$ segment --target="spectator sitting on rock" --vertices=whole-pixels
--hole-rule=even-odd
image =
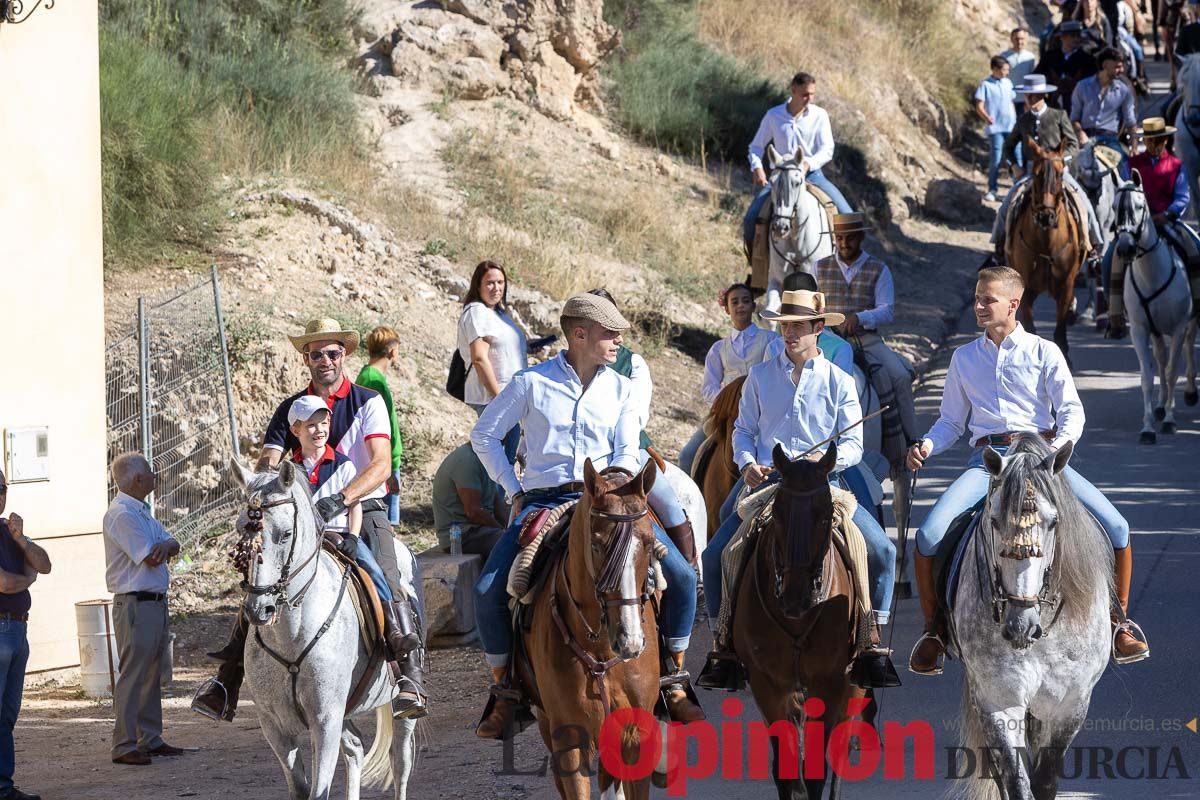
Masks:
[[[450,528],[457,523],[462,529],[462,552],[487,557],[506,527],[509,511],[502,488],[492,480],[470,444],[466,443],[451,451],[439,466],[433,479],[432,502],[436,530],[440,547],[443,552],[450,552]]]

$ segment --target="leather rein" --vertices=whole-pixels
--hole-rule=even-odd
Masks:
[[[1046,634],[1057,620],[1062,608],[1060,594],[1052,591],[1053,559],[1049,557],[1042,578],[1041,591],[1036,595],[1020,595],[1009,592],[1004,584],[1000,569],[996,543],[996,531],[989,522],[985,536],[977,536],[977,551],[983,557],[984,571],[976,570],[981,596],[987,597],[991,605],[993,622],[1002,623],[1009,605],[1021,608],[1037,608],[1040,614],[1043,607],[1054,609],[1054,616],[1042,627]],[[980,528],[984,522],[993,492],[998,484],[994,481],[981,510]],[[983,587],[985,573],[989,578],[989,586]]]
[[[1143,248],[1140,243],[1146,223],[1151,219],[1148,206],[1143,206],[1143,212],[1135,228],[1131,229],[1123,227],[1128,216],[1134,213],[1132,209],[1126,209],[1131,203],[1127,196],[1130,193],[1144,194],[1144,190],[1128,185],[1118,189],[1118,214],[1116,226],[1117,234],[1128,231],[1135,239],[1135,254],[1127,261],[1131,264],[1141,258],[1152,253],[1166,243],[1155,224],[1150,224],[1155,236],[1154,243],[1148,247]],[[1148,295],[1143,292],[1137,282],[1135,270],[1128,270],[1131,284],[1146,317],[1151,335],[1160,338],[1162,333],[1156,324],[1149,305],[1170,287],[1179,269],[1174,253],[1169,253],[1171,268],[1164,282]]]
[[[821,239],[826,235],[831,235],[832,231],[826,231],[822,222],[822,230],[813,249],[806,253],[800,258],[792,258],[790,254],[780,249],[776,244],[775,237],[768,232],[768,239],[774,254],[785,263],[791,263],[797,266],[801,263],[809,260],[819,250]],[[799,219],[800,199],[798,196],[791,216],[795,222],[792,233],[788,238],[798,241],[800,232],[808,223],[809,215]],[[801,166],[795,163],[776,167],[771,171],[788,172],[802,170]],[[798,191],[802,192],[808,191],[804,186],[806,179]],[[772,217],[775,216],[774,204],[772,204]],[[774,187],[772,187],[772,196],[774,193]]]

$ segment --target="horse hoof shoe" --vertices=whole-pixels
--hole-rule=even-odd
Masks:
[[[1163,421],[1165,418],[1165,407],[1158,407],[1154,409],[1153,415],[1156,421]]]
[[[1172,422],[1164,422],[1161,428],[1161,433],[1165,435],[1175,434],[1177,432],[1177,428],[1176,423]]]
[[[1139,442],[1141,444],[1156,444],[1156,434],[1153,432],[1144,432],[1140,435]]]
[[[1196,392],[1184,392],[1184,404],[1190,407],[1195,406],[1200,402],[1200,391]]]

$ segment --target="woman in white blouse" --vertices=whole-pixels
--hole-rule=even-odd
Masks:
[[[516,373],[528,365],[526,336],[507,312],[507,274],[501,265],[490,260],[479,263],[474,271],[468,291],[463,300],[464,309],[459,321],[457,343],[459,353],[468,366],[464,399],[479,414],[500,392]],[[515,427],[504,438],[505,450],[510,462],[515,461],[520,434],[519,428]]]

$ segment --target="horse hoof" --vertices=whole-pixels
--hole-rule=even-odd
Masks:
[[[1177,427],[1175,422],[1164,422],[1161,427],[1161,433],[1165,435],[1175,434],[1177,431]]]
[[[1142,432],[1139,438],[1139,444],[1150,445],[1156,444],[1156,434],[1153,432]]]
[[[1185,391],[1184,398],[1185,405],[1190,407],[1195,406],[1200,402],[1200,391]]]
[[[1156,407],[1153,412],[1155,420],[1162,422],[1165,418],[1165,407]]]

